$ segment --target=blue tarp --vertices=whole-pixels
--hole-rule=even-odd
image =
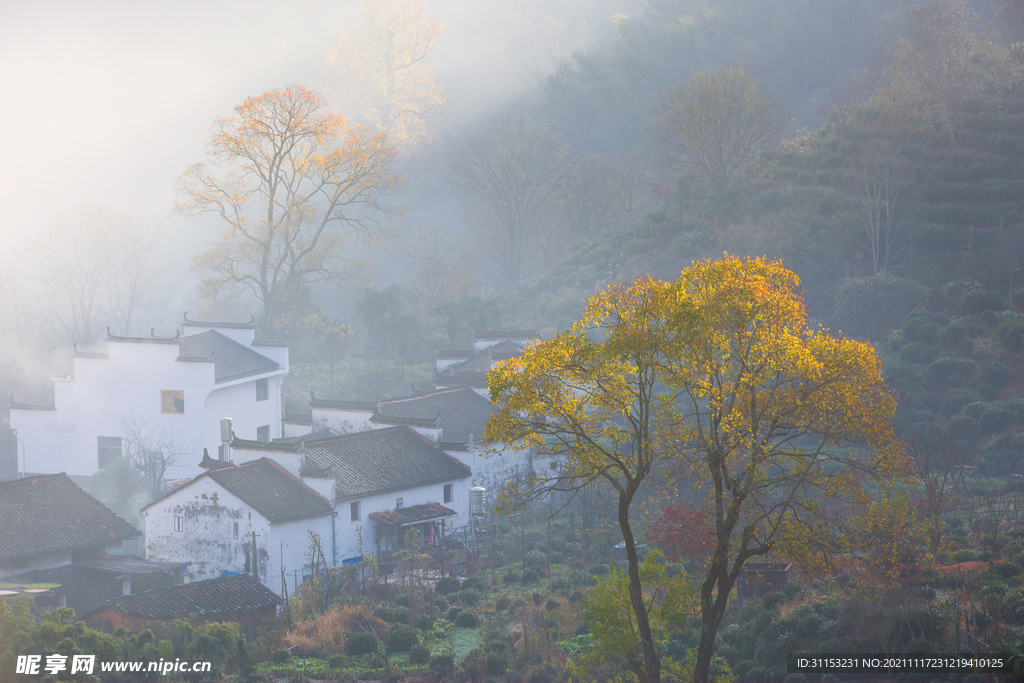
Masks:
[[[357,556],[351,558],[343,559],[342,565],[352,565],[361,563],[363,559],[362,556]]]

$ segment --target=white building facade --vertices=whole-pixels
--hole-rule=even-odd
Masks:
[[[254,324],[197,322],[185,319],[182,334],[171,337],[120,337],[108,334],[106,353],[74,352],[74,375],[55,379],[53,405],[33,405],[12,401],[10,422],[17,435],[19,472],[25,474],[66,472],[71,475],[89,477],[129,449],[128,439],[152,439],[155,444],[170,444],[178,456],[165,475],[168,480],[197,475],[204,448],[215,457],[221,444],[220,419],[228,416],[234,420],[234,432],[242,437],[268,441],[281,436],[281,383],[288,370],[288,349],[286,343],[255,340]]]
[[[280,595],[284,579],[290,589],[310,573],[310,531],[322,538],[326,560],[330,559],[335,514],[329,501],[276,463],[266,458],[213,469],[144,508],[147,559],[156,562],[184,558],[189,564],[186,575],[192,581],[219,577],[227,573],[249,573]]]

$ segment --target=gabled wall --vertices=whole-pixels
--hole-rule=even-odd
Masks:
[[[288,578],[290,588],[294,576],[302,577],[308,570],[309,531],[313,531],[324,539],[325,553],[330,561],[331,515],[273,525],[240,499],[209,478],[202,478],[167,497],[145,511],[146,543],[146,558],[153,561],[190,562],[186,574],[190,581],[218,577],[225,571],[245,571],[246,548],[255,532],[259,558],[258,578],[270,589],[280,593],[282,573]],[[183,531],[174,531],[174,519],[177,515],[183,519]],[[236,521],[240,528],[236,538],[233,533],[233,525]]]

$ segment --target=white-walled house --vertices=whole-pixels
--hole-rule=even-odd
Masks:
[[[10,422],[17,435],[19,472],[26,473],[67,473],[74,476],[91,476],[122,453],[132,430],[125,428],[130,422],[137,431],[161,434],[164,441],[171,436],[181,464],[166,471],[167,480],[197,475],[204,447],[215,455],[220,445],[220,419],[232,417],[234,432],[242,437],[268,441],[281,436],[281,383],[288,370],[288,348],[285,342],[255,340],[254,324],[191,321],[185,318],[182,334],[171,337],[121,337],[109,334],[105,353],[74,352],[74,375],[55,379],[53,405],[32,405],[11,401]]]
[[[192,580],[215,578],[226,572],[254,573],[264,585],[278,593],[282,591],[282,576],[291,584],[309,573],[310,531],[319,534],[327,547],[333,534],[334,516],[332,503],[275,461],[263,457],[235,464],[208,459],[204,461],[208,471],[143,508],[146,532],[146,558],[151,561],[165,561],[171,558],[184,558],[189,562],[188,577]]]
[[[273,459],[284,469],[301,476],[303,483],[331,497],[336,514],[333,544],[324,543],[324,553],[334,565],[358,562],[364,556],[394,551],[396,516],[371,514],[401,511],[397,526],[404,530],[413,525],[419,530],[421,543],[432,543],[441,536],[466,525],[469,519],[470,468],[409,427],[400,425],[335,436],[266,444],[236,439],[232,444],[231,453],[234,463],[241,464],[263,458]]]
[[[480,486],[495,492],[510,481],[531,471],[533,464],[529,449],[505,449],[498,455],[501,445],[483,445],[482,438],[487,421],[495,409],[488,400],[471,387],[453,387],[415,396],[381,401],[377,404],[327,400],[313,397],[310,403],[312,417],[308,429],[317,430],[329,429],[342,434],[405,424],[435,443],[447,453],[469,467],[472,471],[471,486]]]
[[[520,356],[527,345],[537,341],[537,329],[497,331],[475,331],[473,349],[460,349],[438,350],[435,356],[435,385],[437,389],[445,388],[470,387],[484,398],[488,396],[486,376],[495,363]]]

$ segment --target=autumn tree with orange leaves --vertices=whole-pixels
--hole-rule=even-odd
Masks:
[[[203,274],[202,289],[205,294],[250,293],[262,304],[262,325],[271,329],[311,282],[341,282],[359,265],[345,254],[347,247],[387,235],[387,219],[398,211],[383,200],[401,181],[388,171],[395,154],[384,135],[375,135],[328,110],[322,97],[309,88],[294,85],[245,99],[232,118],[218,119],[206,144],[209,163],[192,164],[177,181],[178,201],[174,212],[189,218],[211,213],[227,225],[223,236],[194,258],[194,268]]]
[[[325,69],[333,103],[352,117],[378,131],[386,133],[395,146],[403,148],[413,147],[425,137],[427,120],[441,114],[447,102],[440,87],[435,83],[433,71],[424,63],[443,28],[440,22],[426,19],[425,3],[414,0],[358,0],[357,5],[358,17],[355,31],[350,35],[342,32],[337,45],[325,53]]]
[[[876,493],[905,473],[902,455],[890,426],[896,403],[883,384],[879,361],[870,345],[838,338],[808,327],[797,276],[775,261],[729,257],[695,263],[671,283],[646,278],[609,288],[589,300],[582,321],[553,339],[528,348],[521,357],[499,364],[489,375],[490,396],[498,409],[487,425],[487,440],[542,449],[562,461],[563,468],[538,473],[528,486],[505,492],[506,500],[576,489],[603,480],[618,492],[618,522],[625,541],[631,606],[637,624],[639,659],[633,673],[643,683],[660,682],[662,664],[647,615],[630,512],[645,487],[663,477],[692,488],[710,521],[712,548],[697,595],[702,627],[692,681],[707,683],[716,637],[732,590],[746,561],[772,553],[811,565],[834,553],[850,553],[858,540],[843,535],[859,511],[873,508]]]

